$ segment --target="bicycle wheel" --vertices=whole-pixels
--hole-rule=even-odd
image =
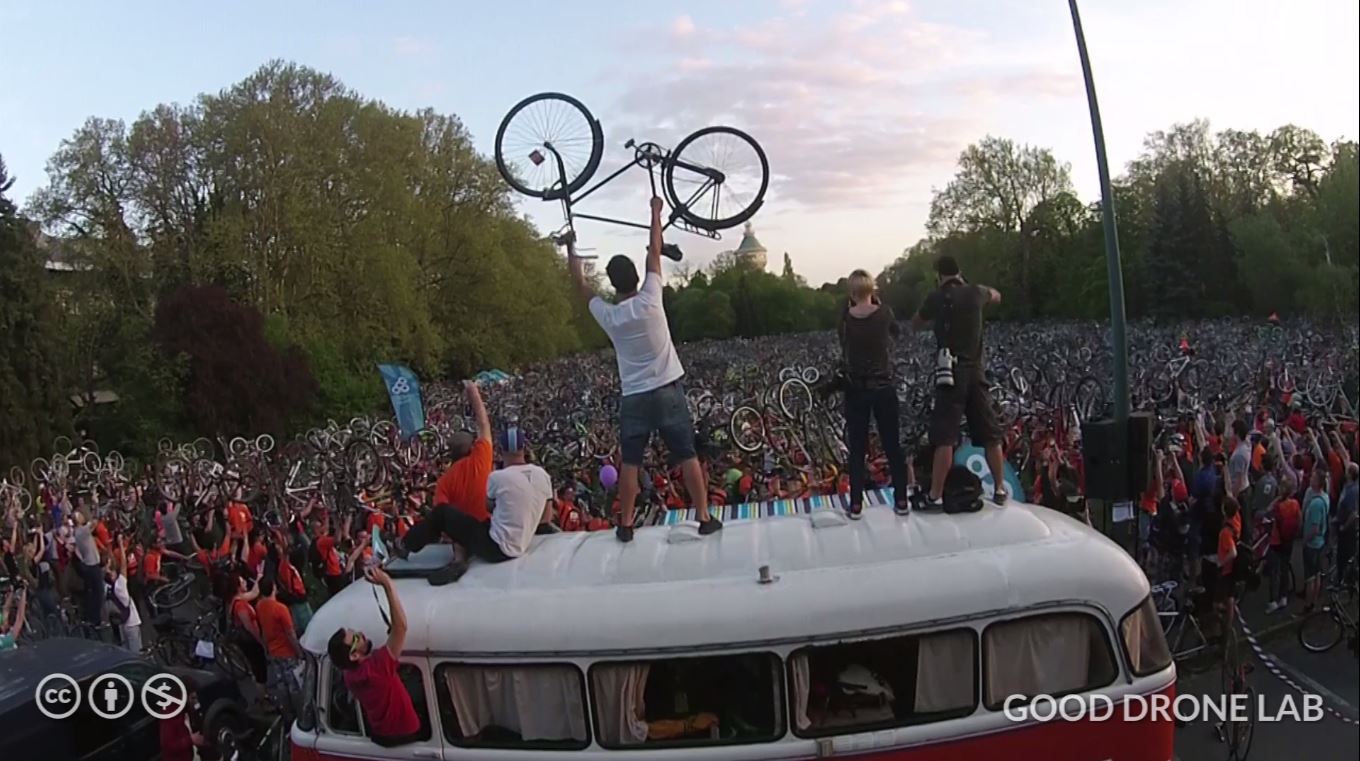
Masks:
[[[812,406],[812,394],[808,385],[800,379],[793,378],[783,382],[780,386],[778,393],[778,401],[782,414],[790,420],[799,420]]]
[[[1228,761],[1243,761],[1247,759],[1254,735],[1255,719],[1255,708],[1257,704],[1256,691],[1247,685],[1242,693],[1246,696],[1246,704],[1245,718],[1240,721],[1229,721],[1225,728],[1225,740],[1228,747]]]
[[[752,453],[761,449],[765,442],[764,426],[760,413],[750,406],[743,406],[733,412],[730,423],[730,428],[734,444],[743,452]]]
[[[1344,633],[1344,628],[1336,611],[1330,608],[1315,612],[1306,619],[1297,631],[1298,642],[1305,649],[1314,653],[1323,653],[1329,651],[1339,643]]]
[[[193,577],[185,575],[156,589],[149,597],[149,602],[155,607],[161,610],[170,610],[186,603],[192,592]]]
[[[566,94],[547,92],[528,97],[514,106],[501,122],[496,135],[494,148],[496,164],[502,176],[511,187],[520,193],[545,200],[555,200],[567,197],[585,185],[597,169],[603,155],[603,138],[600,124],[580,101]]]
[[[225,637],[219,637],[214,644],[214,659],[220,668],[229,676],[235,679],[241,679],[252,675],[252,668],[249,660],[241,647]]]
[[[769,183],[769,163],[761,146],[747,134],[731,127],[717,126],[702,129],[686,137],[669,156],[663,169],[663,190],[682,221],[702,230],[713,231],[731,228],[751,218],[761,206]]]

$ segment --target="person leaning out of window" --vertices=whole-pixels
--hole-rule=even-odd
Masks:
[[[908,475],[899,435],[898,401],[893,378],[892,341],[901,332],[891,308],[879,302],[873,278],[865,270],[855,270],[849,277],[849,298],[838,325],[838,332],[844,360],[845,384],[846,441],[849,452],[850,495],[849,518],[858,519],[862,515],[870,418],[876,421],[881,443],[889,461],[895,497],[895,511],[901,516],[909,513]]]

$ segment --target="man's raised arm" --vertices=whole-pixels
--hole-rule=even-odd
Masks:
[[[660,197],[652,196],[650,203],[651,214],[649,243],[646,261],[646,272],[661,275],[661,252],[663,244],[661,217],[663,202]]]
[[[588,303],[597,296],[585,275],[584,266],[584,260],[576,254],[575,243],[575,232],[570,230],[559,239],[565,244],[567,251],[569,270],[576,290],[581,299]]]
[[[468,402],[472,408],[473,414],[477,427],[477,438],[491,441],[491,426],[485,404],[480,393],[478,384],[474,381],[465,381],[464,385]]]

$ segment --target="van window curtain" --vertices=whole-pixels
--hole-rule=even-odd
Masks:
[[[501,727],[518,733],[524,741],[547,740],[586,740],[585,707],[579,675],[574,668],[543,667],[531,668],[450,666],[445,668],[445,677],[462,736],[474,737],[490,726]]]
[[[955,710],[973,706],[975,701],[976,667],[974,636],[970,630],[960,630],[921,636],[918,642],[918,659],[914,711],[920,713]]]
[[[1094,623],[1089,617],[1078,615],[1054,615],[992,625],[985,633],[987,680],[987,705],[999,705],[1010,695],[1019,694],[1028,696],[1063,693],[1082,689],[1088,684],[1090,677],[1090,654]]]
[[[644,694],[649,672],[649,664],[599,664],[592,668],[591,675],[597,710],[596,720],[599,743],[605,746],[620,746],[642,744],[648,739],[648,728],[645,718],[645,701]]]
[[[790,658],[790,666],[793,696],[793,716],[796,729],[801,731],[809,728],[811,723],[807,713],[810,695],[810,672],[807,654],[799,653]]]

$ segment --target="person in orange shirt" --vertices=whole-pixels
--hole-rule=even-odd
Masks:
[[[275,533],[276,551],[278,555],[278,563],[276,571],[276,586],[278,590],[277,597],[288,606],[293,618],[295,631],[299,636],[304,632],[312,616],[312,611],[308,600],[305,581],[294,559],[289,552],[289,542],[287,537],[281,530]],[[301,563],[301,557],[296,560]]]
[[[320,559],[322,579],[327,589],[328,597],[332,597],[340,591],[345,585],[342,567],[337,549],[336,538],[330,534],[327,522],[321,521],[314,521],[313,525],[314,547],[315,553]]]
[[[237,501],[230,501],[227,507],[227,521],[230,534],[235,537],[244,539],[253,527],[253,517],[249,509],[244,503]]]
[[[558,488],[558,496],[556,502],[556,514],[558,527],[565,532],[582,531],[585,527],[584,512],[576,505],[574,484],[566,484]]]
[[[473,410],[477,428],[475,438],[464,432],[454,433],[449,443],[449,449],[454,461],[436,483],[434,505],[450,505],[480,522],[490,521],[490,514],[486,505],[488,480],[493,468],[491,427],[485,405],[476,382],[464,381],[465,395]]]
[[[96,520],[92,529],[92,535],[101,552],[109,552],[113,547],[111,534],[103,518]]]
[[[1216,597],[1221,602],[1224,614],[1224,626],[1235,626],[1236,610],[1234,569],[1237,562],[1237,545],[1241,532],[1241,520],[1239,504],[1231,495],[1224,495],[1222,504],[1223,522],[1219,532],[1217,547],[1217,562],[1219,573],[1216,590]]]
[[[264,578],[258,584],[259,596],[256,602],[256,614],[262,642],[268,659],[266,687],[278,706],[284,709],[286,715],[296,715],[301,706],[302,690],[296,672],[302,652],[289,608],[277,599],[277,587],[272,579]]]

